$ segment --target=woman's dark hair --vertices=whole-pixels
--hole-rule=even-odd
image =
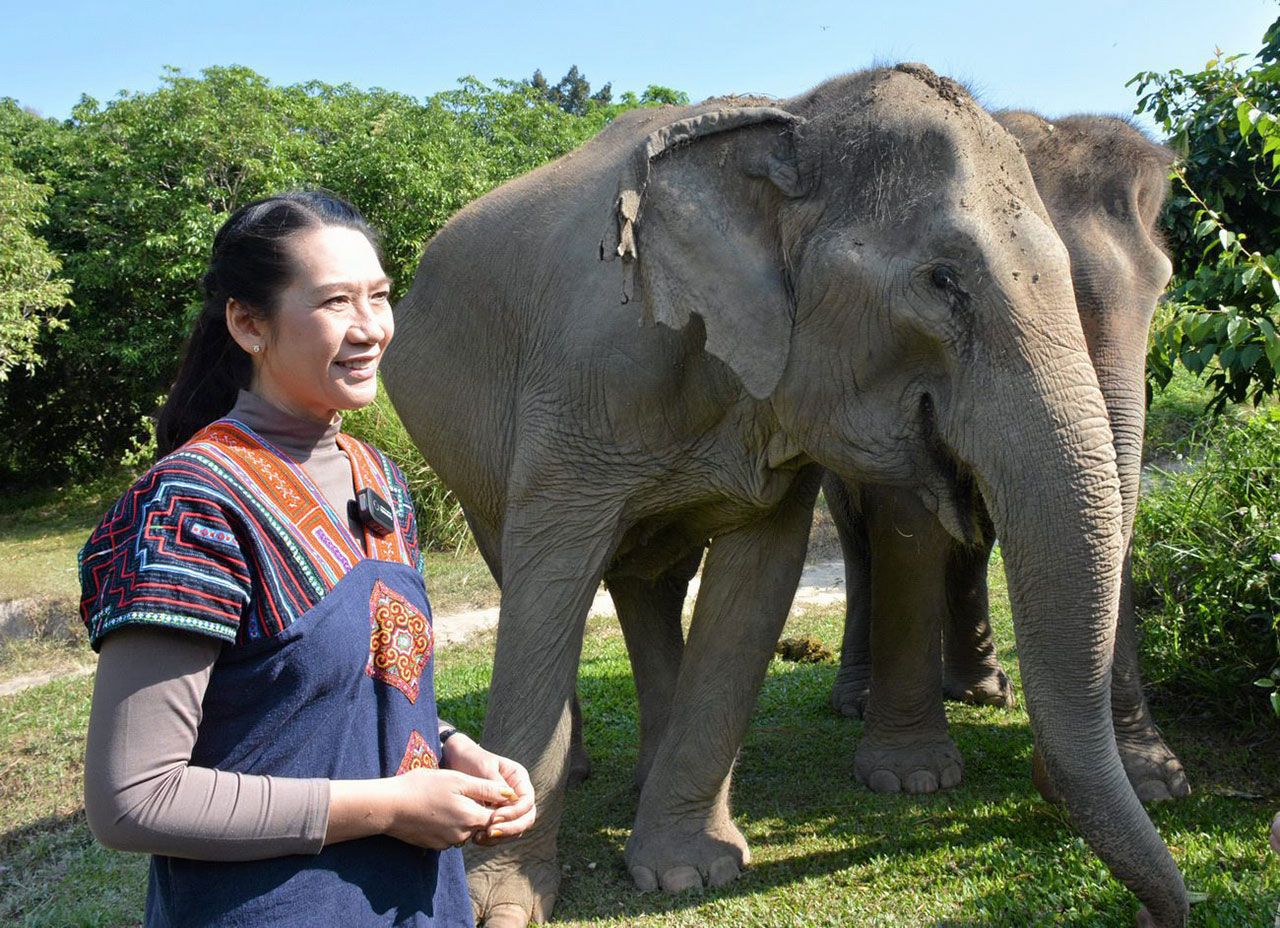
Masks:
[[[330,226],[341,226],[362,232],[378,252],[378,237],[355,206],[326,190],[292,191],[256,201],[237,209],[222,225],[214,239],[209,269],[203,278],[204,303],[187,342],[173,388],[158,415],[156,433],[158,454],[164,455],[182,445],[200,429],[226,414],[234,405],[238,391],[249,387],[253,366],[249,355],[233,340],[226,326],[226,302],[234,298],[259,318],[270,321],[276,311],[279,294],[289,284],[293,271],[288,242],[303,231]]]

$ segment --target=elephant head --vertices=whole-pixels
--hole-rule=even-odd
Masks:
[[[1123,500],[1126,539],[1131,532],[1139,493],[1145,414],[1145,362],[1148,333],[1156,305],[1171,277],[1172,265],[1163,249],[1156,224],[1169,188],[1169,169],[1174,157],[1169,149],[1151,142],[1126,121],[1114,117],[1073,116],[1051,122],[1029,111],[1009,111],[995,114],[997,120],[1022,143],[1038,190],[1070,256],[1072,279],[1082,325],[1110,417]]]
[[[703,327],[706,351],[723,361],[757,402],[745,405],[769,466],[813,460],[850,480],[914,487],[956,537],[973,537],[974,493],[980,491],[1003,545],[1026,693],[1035,736],[1076,824],[1114,873],[1140,897],[1161,924],[1182,924],[1188,907],[1181,876],[1124,775],[1111,726],[1108,685],[1123,548],[1123,510],[1108,417],[1076,309],[1068,256],[1043,206],[1017,142],[957,85],[918,65],[905,65],[838,78],[785,102],[728,101],[651,134],[625,174],[616,203],[617,226],[602,244],[602,256],[624,259],[623,300],[641,300],[645,317],[675,328]]]

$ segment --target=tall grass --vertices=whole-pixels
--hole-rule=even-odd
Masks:
[[[457,499],[442,483],[413,443],[380,384],[378,396],[374,403],[362,409],[344,413],[342,430],[386,452],[401,468],[407,477],[415,503],[419,537],[424,550],[437,550],[461,553],[473,547],[474,543]]]
[[[1194,702],[1224,717],[1244,717],[1255,721],[1274,716],[1266,701],[1280,679],[1280,410],[1272,408],[1244,422],[1223,418],[1198,437],[1190,458],[1197,463],[1182,473],[1164,473],[1140,503],[1135,531],[1134,564],[1135,595],[1143,620],[1146,679],[1159,691],[1176,694],[1180,703]]]

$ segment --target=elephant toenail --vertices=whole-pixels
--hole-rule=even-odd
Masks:
[[[710,865],[708,873],[708,885],[713,887],[725,885],[738,878],[740,871],[737,863],[732,857],[720,857]]]
[[[663,872],[660,877],[660,885],[664,891],[674,893],[696,888],[701,889],[703,885],[702,877],[697,868],[689,866],[679,866]]]
[[[638,890],[642,892],[649,892],[658,889],[658,882],[653,871],[647,867],[641,866],[631,868],[630,873],[635,884]]]
[[[938,783],[934,776],[926,771],[916,771],[907,776],[906,791],[912,794],[924,794],[936,792],[938,788]]]
[[[877,770],[872,773],[868,781],[869,788],[876,792],[885,793],[895,793],[901,791],[901,784],[898,777],[889,770]]]

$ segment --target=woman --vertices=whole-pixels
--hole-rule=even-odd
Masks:
[[[162,458],[108,512],[81,552],[82,614],[99,657],[86,755],[86,808],[90,826],[104,845],[151,853],[146,925],[471,925],[461,846],[468,839],[487,844],[519,836],[535,818],[532,787],[522,766],[492,754],[437,719],[432,676],[432,631],[410,496],[402,473],[380,452],[340,433],[340,412],[374,401],[378,363],[394,332],[389,290],[370,229],[352,206],[325,192],[297,192],[249,204],[232,215],[215,237],[204,305],[157,429]]]

